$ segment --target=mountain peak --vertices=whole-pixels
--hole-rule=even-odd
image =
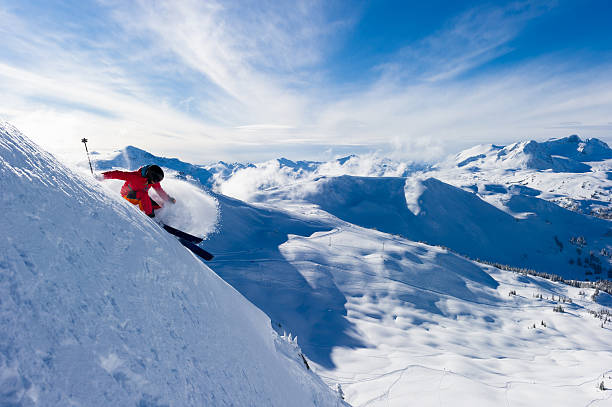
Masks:
[[[341,165],[343,165],[348,161],[352,159],[358,157],[354,154],[351,154],[344,157],[338,158],[337,157],[336,162],[337,162]]]
[[[530,140],[514,143],[504,147],[489,144],[476,146],[465,150],[456,155],[453,160],[455,166],[460,167],[466,166],[492,169],[496,168],[519,169],[550,170],[557,172],[572,172],[577,173],[590,171],[591,167],[585,163],[604,160],[612,158],[612,151],[606,143],[595,138],[582,140],[578,135],[574,134],[560,139],[550,139],[544,142]]]

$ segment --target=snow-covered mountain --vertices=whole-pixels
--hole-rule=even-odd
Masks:
[[[216,255],[209,267],[267,314],[275,331],[295,333],[306,360],[330,387],[339,388],[353,406],[458,406],[491,405],[537,406],[544,402],[565,405],[606,405],[612,397],[612,359],[611,296],[590,283],[565,284],[524,273],[508,271],[474,261],[460,254],[590,281],[607,277],[610,248],[610,221],[560,207],[559,197],[578,201],[597,190],[597,202],[608,205],[610,163],[605,144],[570,140],[566,143],[542,142],[549,157],[565,157],[575,163],[565,167],[540,169],[528,166],[530,148],[508,146],[506,161],[495,163],[497,153],[506,147],[479,147],[432,167],[408,165],[382,158],[351,156],[325,163],[276,160],[258,164],[219,164],[200,166],[148,155],[138,164],[106,162],[96,168],[133,167],[154,162],[165,167],[170,176],[164,183],[180,202],[191,198],[176,178],[189,180],[211,198],[204,211],[214,218],[215,226],[202,231],[204,247]],[[213,174],[208,184],[189,172],[201,169]],[[295,344],[276,352],[295,360]],[[315,400],[322,405],[339,402],[336,395]],[[133,208],[115,202],[122,211],[137,217]],[[115,189],[119,186],[105,183],[104,188]],[[303,374],[301,361],[294,367]]]
[[[583,142],[573,136],[565,139],[541,143],[531,142],[517,143],[508,147],[491,146],[474,148],[434,167],[408,177],[376,176],[361,177],[352,175],[301,177],[288,177],[282,167],[268,167],[264,177],[262,167],[240,170],[215,189],[236,197],[280,208],[312,205],[344,221],[431,244],[444,246],[469,257],[560,276],[567,279],[592,280],[612,277],[611,243],[612,231],[610,222],[590,215],[598,206],[600,218],[610,207],[610,182],[607,177],[612,164],[612,150],[598,140]],[[564,153],[568,160],[601,160],[588,162],[589,172],[555,172],[551,169],[539,170],[528,166],[534,159],[530,153],[533,149],[546,152],[548,158]],[[588,213],[561,203],[579,201],[594,208]],[[266,185],[261,179],[274,180]],[[580,199],[589,194],[591,199]]]
[[[588,239],[572,239],[566,231],[578,228],[586,230],[605,247],[610,222],[571,212],[518,188],[511,206],[520,215],[518,219],[475,194],[427,176],[408,180],[400,177],[359,177],[345,176],[298,180],[285,186],[257,191],[249,204],[220,196],[219,233],[211,235],[205,245],[220,255],[210,265],[223,277],[269,314],[279,330],[288,328],[299,334],[301,347],[330,384],[340,383],[349,402],[357,406],[418,405],[537,405],[543,399],[565,405],[606,403],[612,395],[596,387],[610,380],[610,326],[591,314],[609,310],[611,297],[584,287],[573,287],[526,275],[511,273],[467,260],[447,250],[412,241],[418,233],[470,249],[469,241],[480,236],[482,253],[509,257],[517,247],[529,252],[541,266],[550,261],[555,271],[571,273],[569,259]],[[234,229],[233,215],[245,221],[238,230]],[[556,238],[565,247],[562,252],[553,233],[564,233]],[[543,247],[548,253],[540,258]],[[539,240],[549,238],[545,246]]]
[[[307,368],[293,339],[279,336],[271,329],[268,317],[198,260],[171,236],[129,204],[63,166],[8,124],[2,123],[0,127],[0,225],[0,406],[7,406],[241,406],[343,406],[338,395]]]
[[[555,139],[540,143],[532,140],[512,144],[508,146],[482,145],[463,151],[454,157],[457,168],[467,166],[488,169],[495,169],[502,168],[508,170],[530,169],[535,170],[550,170],[556,172],[567,172],[582,173],[590,171],[591,167],[584,163],[606,160],[612,158],[612,150],[603,142],[597,139],[581,140],[576,134],[562,139]]]
[[[564,138],[540,143],[533,141],[515,143],[506,147],[491,145],[481,145],[464,151],[435,166],[430,175],[450,184],[478,193],[485,199],[499,202],[508,190],[517,191],[550,201],[574,211],[607,219],[611,217],[610,205],[612,201],[609,182],[612,178],[612,151],[607,144],[597,139],[589,139],[585,141],[574,135]]]

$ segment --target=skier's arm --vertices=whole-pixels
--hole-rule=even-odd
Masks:
[[[156,191],[161,198],[166,201],[175,202],[174,198],[170,197],[162,188],[160,183],[156,183],[151,186],[156,190]]]
[[[103,172],[102,175],[105,179],[116,179],[120,180],[127,181],[131,175],[131,173],[117,170],[115,170],[111,171]]]

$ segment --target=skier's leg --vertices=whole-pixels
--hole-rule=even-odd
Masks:
[[[145,191],[136,191],[137,197],[140,201],[140,209],[148,215],[151,216],[153,215],[153,209],[152,204],[147,192]]]
[[[141,206],[141,201],[138,199],[134,197],[132,197],[128,194],[129,195],[122,195],[122,197],[132,204]]]
[[[150,201],[151,201],[152,207],[155,211],[155,209],[159,209],[163,206],[161,206],[155,201],[149,197]]]

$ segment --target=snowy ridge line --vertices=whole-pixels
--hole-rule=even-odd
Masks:
[[[247,259],[220,259],[219,257],[226,255],[243,254],[249,254],[261,252],[266,252],[265,248],[260,249],[238,251],[215,252],[215,259],[209,262],[212,263],[210,264],[228,262],[251,262],[255,263],[259,262],[282,261],[282,260],[271,258],[263,258],[255,259],[251,258]],[[341,233],[344,228],[342,227],[337,227],[330,231],[326,232],[317,232],[313,237],[319,238],[331,236]],[[405,245],[405,239],[400,237],[398,238],[385,238],[386,241],[395,243],[399,245]],[[428,243],[420,241],[414,241],[414,243],[418,243],[427,246],[440,248],[452,252],[452,250],[442,246],[428,244]],[[356,248],[352,246],[335,243],[332,246],[339,247]],[[347,225],[349,229],[357,230],[360,228],[348,223]]]

